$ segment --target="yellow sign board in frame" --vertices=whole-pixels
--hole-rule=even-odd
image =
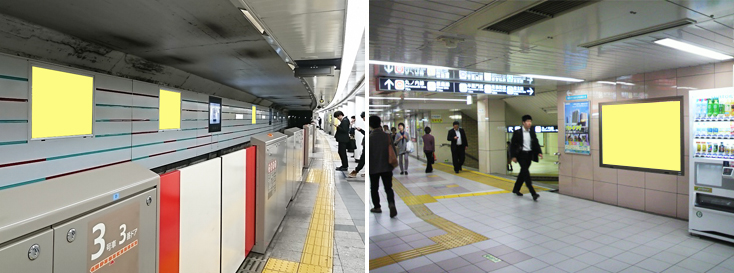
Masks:
[[[63,137],[92,135],[93,130],[94,88],[94,77],[33,66],[31,73],[31,139],[39,139]]]
[[[176,130],[181,128],[181,93],[179,92],[171,91],[160,89],[159,102],[159,130]]]
[[[256,124],[256,117],[257,119],[256,112],[256,107],[254,104],[252,107],[252,124]]]

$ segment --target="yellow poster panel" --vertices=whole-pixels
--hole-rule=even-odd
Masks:
[[[679,101],[609,105],[602,105],[602,132],[602,164],[662,170],[681,171],[681,152],[680,138],[682,130],[680,120],[681,110]]]
[[[93,126],[94,88],[94,77],[86,76],[37,67],[32,67],[31,116],[31,131],[32,139],[72,136],[91,135]]]
[[[161,89],[159,98],[160,102],[159,109],[159,130],[180,129],[181,125],[181,94],[178,92],[170,91]]]
[[[256,106],[253,105],[252,108],[252,124],[256,124]]]

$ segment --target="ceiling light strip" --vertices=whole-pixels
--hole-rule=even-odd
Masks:
[[[679,50],[698,55],[718,60],[726,60],[734,58],[734,57],[717,52],[704,48],[687,43],[675,40],[669,38],[665,38],[660,40],[654,41],[654,43]]]
[[[565,77],[549,76],[545,75],[525,74],[521,74],[520,76],[536,78],[543,79],[560,81],[573,82],[582,82],[585,80],[581,79],[580,79]]]

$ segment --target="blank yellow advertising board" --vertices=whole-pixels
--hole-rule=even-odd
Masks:
[[[682,98],[677,97],[663,99],[641,100],[629,102],[605,103],[600,103],[600,129],[601,163],[602,167],[638,169],[674,174],[682,173],[682,108]]]
[[[180,129],[181,125],[181,94],[178,92],[170,91],[161,89],[159,99],[159,130]]]
[[[252,124],[256,124],[256,106],[253,105],[252,108]]]
[[[94,90],[94,77],[47,69],[33,66],[32,70],[31,113],[31,133],[32,139],[36,139],[71,136],[91,135],[93,126]]]

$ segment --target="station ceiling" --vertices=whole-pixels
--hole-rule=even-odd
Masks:
[[[414,63],[470,69],[499,73],[522,73],[570,77],[588,80],[598,80],[644,72],[711,63],[715,60],[653,44],[654,39],[670,38],[691,43],[724,53],[734,54],[734,5],[729,1],[594,1],[590,4],[514,31],[508,34],[489,31],[483,29],[511,15],[521,12],[546,1],[507,1],[485,0],[459,1],[370,1],[370,60]],[[688,19],[695,23],[587,48],[579,45],[676,21]],[[463,40],[456,48],[447,48],[441,36]],[[549,1],[561,5],[576,1]]]
[[[173,67],[240,90],[270,101],[292,110],[309,110],[312,105],[312,99],[301,80],[294,77],[291,69],[244,16],[240,10],[228,0],[171,0],[149,1],[140,0],[120,1],[79,0],[57,1],[27,1],[14,0],[0,2],[0,12],[20,19],[123,52],[141,57],[152,62]],[[271,33],[295,60],[317,58],[340,58],[342,53],[344,16],[344,0],[324,1],[307,1],[290,0],[278,1],[278,5],[264,1],[252,1],[253,6],[266,24],[272,24]],[[311,86],[316,90],[336,89],[337,74],[333,79],[321,81],[319,86]],[[288,14],[282,14],[285,9]]]

